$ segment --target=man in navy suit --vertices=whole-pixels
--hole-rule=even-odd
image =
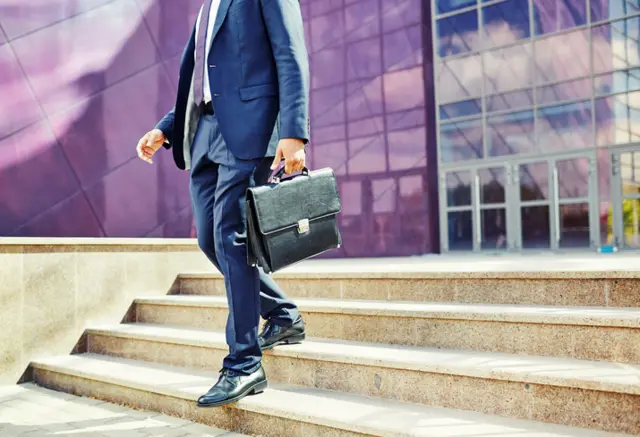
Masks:
[[[261,363],[262,351],[278,345],[300,342],[305,338],[304,325],[297,308],[271,278],[258,269],[247,264],[244,200],[246,189],[252,185],[265,183],[273,170],[284,160],[286,174],[302,170],[305,164],[305,145],[309,139],[308,105],[309,71],[299,0],[205,0],[182,58],[176,106],[153,129],[142,137],[137,146],[138,157],[150,163],[155,152],[163,147],[172,149],[175,162],[180,169],[190,170],[190,188],[199,246],[224,276],[229,310],[226,333],[229,352],[217,383],[197,401],[199,406],[208,407],[232,403],[248,395],[262,392],[268,386]],[[267,320],[263,332],[258,336],[260,315]]]

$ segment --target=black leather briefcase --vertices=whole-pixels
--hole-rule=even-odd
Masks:
[[[341,237],[337,224],[337,215],[341,210],[341,206],[336,179],[333,170],[329,168],[309,172],[306,167],[301,174],[281,181],[284,170],[277,171],[270,184],[248,188],[245,204],[247,224],[248,254],[248,264],[261,266],[265,272],[270,273],[340,246]]]

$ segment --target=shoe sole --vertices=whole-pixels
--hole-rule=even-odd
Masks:
[[[260,394],[266,390],[268,386],[268,381],[266,380],[258,383],[241,394],[233,398],[222,401],[217,403],[207,404],[203,404],[197,403],[197,406],[201,408],[210,408],[222,406],[234,403],[239,401],[245,397]]]
[[[300,334],[295,334],[289,337],[284,338],[276,342],[269,346],[263,347],[262,346],[262,350],[269,350],[275,348],[276,346],[287,345],[292,345],[300,343],[306,339],[306,333]]]

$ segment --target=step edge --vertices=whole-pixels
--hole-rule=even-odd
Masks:
[[[343,354],[306,351],[298,351],[295,347],[291,347],[269,351],[268,354],[295,359],[302,359],[374,367],[378,367],[437,374],[461,376],[482,379],[494,379],[504,381],[562,387],[634,395],[640,395],[640,384],[627,384],[568,377],[556,377],[549,375],[535,375],[499,370],[477,370],[471,367],[463,368],[453,368],[442,365],[425,364],[385,359],[365,358],[350,355],[349,357]],[[96,335],[117,338],[194,347],[200,347],[221,350],[228,350],[226,343],[212,340],[208,341],[185,339],[168,335],[158,334],[126,332],[104,328],[90,328],[85,331],[88,336]],[[574,359],[575,362],[588,361]],[[386,346],[381,343],[380,347]],[[477,352],[488,354],[488,352]]]
[[[315,306],[311,303],[304,303],[297,305],[302,312],[310,312],[320,314],[337,314],[359,316],[378,316],[383,317],[446,320],[457,320],[485,322],[496,322],[522,324],[560,325],[634,329],[640,329],[640,317],[636,315],[620,316],[613,318],[594,315],[583,316],[578,314],[555,315],[547,314],[520,314],[502,313],[496,308],[496,313],[443,311],[425,310],[346,308],[340,305],[340,300],[336,299],[336,306]],[[134,299],[134,305],[193,308],[213,308],[217,309],[228,308],[227,303],[213,299],[209,302],[198,301],[190,302],[162,298],[145,297]],[[594,307],[624,313],[625,308]],[[563,308],[574,309],[569,307],[561,307]],[[485,306],[492,304],[481,304]],[[295,301],[300,303],[300,299]]]
[[[304,414],[286,409],[286,405],[281,405],[279,408],[256,402],[251,402],[250,398],[247,398],[228,407],[260,414],[268,414],[282,418],[359,433],[369,433],[373,435],[393,437],[416,437],[415,433],[392,430],[387,427],[364,424],[351,424],[339,419],[332,420],[316,415]],[[134,390],[145,391],[153,394],[191,401],[197,401],[197,395],[184,392],[178,389],[163,389],[155,385],[138,383],[110,374],[101,374],[68,368],[62,364],[56,363],[48,363],[41,361],[35,360],[30,364],[34,371],[40,370],[67,375],[67,376],[114,385]],[[498,418],[538,427],[557,428],[557,431],[552,429],[544,432],[559,432],[563,430],[572,430],[584,437],[589,431],[595,437],[632,437],[627,434],[542,422],[504,416],[500,416],[472,411],[438,407],[388,400],[396,406],[404,405],[418,407],[427,410],[457,411],[490,418]],[[365,395],[350,393],[345,393],[355,398],[370,398]],[[313,390],[319,393],[332,393],[332,390],[314,388]],[[295,387],[290,384],[278,384],[274,387],[267,390],[278,390],[278,386],[289,387]],[[84,355],[90,358],[99,358],[101,355],[88,353]],[[124,363],[137,361],[119,358],[117,360]],[[169,369],[173,366],[162,366]]]

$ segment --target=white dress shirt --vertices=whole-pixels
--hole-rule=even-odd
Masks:
[[[193,74],[204,74],[203,85],[204,102],[207,103],[212,100],[209,76],[208,71],[208,64],[207,60],[211,47],[214,26],[220,4],[220,0],[213,0],[210,13],[207,32],[206,45],[206,56],[204,66],[204,72],[196,72]],[[195,37],[197,42],[202,12],[202,8],[201,7],[196,23],[196,33]],[[194,60],[196,55],[194,51]]]

